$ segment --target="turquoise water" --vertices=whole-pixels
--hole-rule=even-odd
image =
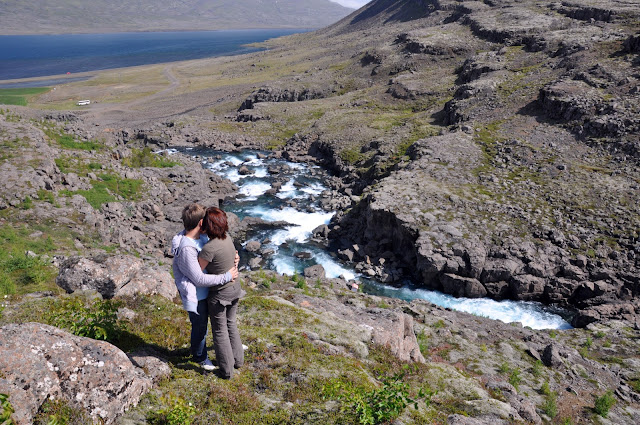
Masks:
[[[159,63],[247,53],[259,50],[245,45],[309,30],[303,29],[258,29],[253,30],[198,31],[194,32],[158,32],[95,34],[29,35],[11,36],[0,36],[0,80],[28,78],[92,71]]]

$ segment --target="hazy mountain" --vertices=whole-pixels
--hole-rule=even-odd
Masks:
[[[6,34],[99,32],[165,30],[203,30],[241,28],[319,28],[333,23],[346,16],[353,10],[327,0],[175,0],[166,2],[150,0],[0,0],[0,33]]]

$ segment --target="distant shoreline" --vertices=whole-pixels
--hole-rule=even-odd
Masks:
[[[131,67],[244,54],[261,50],[258,44],[271,39],[313,31],[308,28],[266,29],[251,29],[244,29],[207,31],[167,31],[153,32],[149,31],[77,34],[41,34],[0,36],[0,60],[3,64],[3,68],[0,72],[0,88],[42,87],[51,84],[62,84],[90,78],[97,72],[113,69],[127,68]]]
[[[197,32],[211,32],[232,31],[255,30],[299,30],[314,31],[320,28],[302,28],[295,26],[276,26],[272,27],[241,27],[196,29],[198,28],[182,29],[141,29],[115,30],[103,29],[93,30],[86,28],[81,29],[77,31],[57,32],[44,31],[34,32],[23,32],[19,31],[6,33],[0,31],[0,37],[7,36],[24,36],[65,35],[86,35],[109,34],[129,34],[148,33]]]

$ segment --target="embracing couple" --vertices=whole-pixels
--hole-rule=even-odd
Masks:
[[[232,239],[228,234],[228,225],[226,213],[217,207],[206,208],[196,203],[191,203],[184,208],[182,214],[184,230],[172,238],[172,251],[174,255],[173,269],[175,282],[181,297],[184,308],[188,312],[192,327],[191,334],[191,352],[195,361],[199,363],[206,371],[215,369],[207,354],[206,346],[207,322],[210,316],[214,346],[218,368],[218,376],[225,379],[231,379],[234,368],[240,368],[244,362],[244,350],[237,327],[236,318],[239,299],[245,295],[239,283],[237,266],[239,259]]]

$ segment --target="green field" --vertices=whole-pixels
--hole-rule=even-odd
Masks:
[[[18,88],[0,89],[0,104],[11,105],[17,105],[26,106],[30,97],[46,92],[51,89],[47,87],[38,87],[36,88]]]

